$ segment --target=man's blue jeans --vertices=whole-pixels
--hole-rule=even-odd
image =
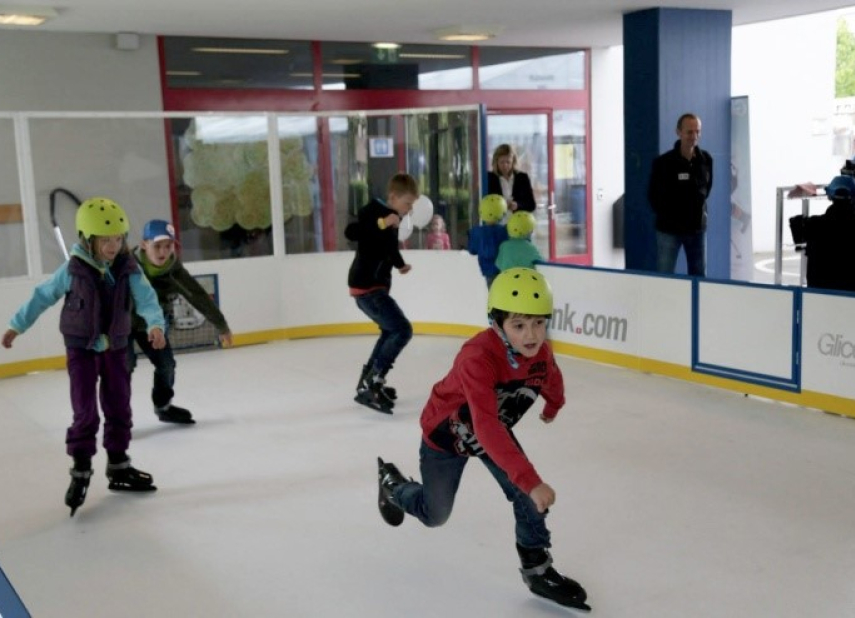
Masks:
[[[355,297],[358,308],[380,327],[381,333],[374,347],[367,364],[382,375],[389,371],[400,353],[413,336],[412,326],[398,305],[385,289],[377,290]]]
[[[409,514],[417,518],[428,527],[442,526],[450,516],[463,471],[470,458],[434,449],[422,441],[420,449],[420,461],[421,483],[411,482],[398,486],[393,493],[392,499]],[[539,513],[531,498],[511,482],[506,473],[491,460],[485,456],[480,458],[501,487],[507,498],[512,504],[516,523],[515,529],[516,541],[519,545],[529,548],[547,548],[551,546],[550,533],[546,526],[544,513]]]
[[[680,235],[669,234],[656,230],[657,248],[657,271],[661,273],[674,273],[679,251],[682,246],[685,251],[688,275],[704,277],[706,272],[706,253],[705,232],[699,232],[694,234]]]

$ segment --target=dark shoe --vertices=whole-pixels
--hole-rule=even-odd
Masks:
[[[552,567],[552,557],[546,548],[526,548],[516,545],[522,563],[521,574],[524,582],[532,593],[550,600],[564,606],[591,612],[591,608],[586,602],[587,594],[583,587],[576,581],[562,575]]]
[[[362,366],[362,371],[356,389],[358,394],[363,389],[369,387],[366,382],[366,378],[369,374],[371,370],[370,366],[367,364]],[[393,401],[397,399],[397,394],[396,389],[385,384],[385,377],[381,376],[380,380],[382,384],[381,389],[387,398]]]
[[[378,505],[381,516],[385,522],[392,526],[399,526],[403,521],[406,513],[397,505],[392,500],[392,495],[395,488],[409,481],[403,476],[395,465],[390,463],[384,463],[382,459],[378,457]]]
[[[167,405],[161,408],[156,408],[155,411],[158,417],[162,422],[178,424],[196,424],[189,410],[170,404]]]
[[[71,510],[70,516],[73,517],[77,509],[84,503],[92,474],[92,470],[79,470],[75,468],[70,468],[71,482],[67,490],[65,497],[65,503]]]
[[[376,371],[370,370],[363,379],[355,397],[354,400],[359,403],[380,412],[387,414],[391,414],[394,406],[394,401],[385,394],[383,389],[385,381]]]
[[[150,492],[158,489],[153,484],[153,480],[152,476],[131,466],[130,460],[126,460],[125,462],[107,465],[106,474],[109,481],[108,489],[115,491],[140,492]]]

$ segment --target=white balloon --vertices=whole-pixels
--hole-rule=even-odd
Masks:
[[[411,235],[413,231],[413,220],[409,214],[402,218],[399,225],[398,234],[398,238],[399,242],[406,241]]]
[[[411,216],[414,225],[419,228],[422,228],[428,225],[433,215],[434,209],[432,201],[426,195],[422,195],[416,199],[413,205]]]

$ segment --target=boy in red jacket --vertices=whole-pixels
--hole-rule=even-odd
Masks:
[[[379,459],[379,509],[387,524],[399,526],[408,513],[429,527],[441,526],[449,518],[462,474],[470,457],[478,457],[496,479],[513,507],[516,524],[516,542],[523,580],[533,593],[573,608],[588,610],[586,591],[577,582],[562,575],[552,567],[550,533],[544,520],[556,497],[553,488],[542,480],[511,430],[541,394],[546,402],[540,420],[551,423],[564,403],[563,377],[545,337],[553,306],[552,292],[544,277],[535,270],[515,267],[498,274],[489,290],[488,304],[491,326],[465,343],[446,378],[435,384],[420,419],[423,433],[420,451],[421,484],[405,478],[395,465]]]

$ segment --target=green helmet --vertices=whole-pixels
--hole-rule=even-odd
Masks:
[[[86,238],[94,236],[106,236],[123,235],[129,232],[129,224],[127,216],[123,209],[115,202],[107,198],[96,197],[85,200],[79,207],[76,216],[76,227],[79,234]]]
[[[509,217],[507,224],[508,235],[512,238],[526,238],[532,234],[536,226],[536,220],[534,216],[531,212],[518,210]]]
[[[540,316],[551,316],[553,308],[553,296],[550,286],[542,274],[533,269],[517,267],[501,272],[494,280],[490,287],[488,295],[488,313],[491,313],[494,309],[517,314]]]
[[[479,215],[481,220],[487,223],[495,223],[501,220],[507,210],[507,204],[505,200],[501,195],[495,194],[491,194],[483,197],[480,202],[479,207]]]

